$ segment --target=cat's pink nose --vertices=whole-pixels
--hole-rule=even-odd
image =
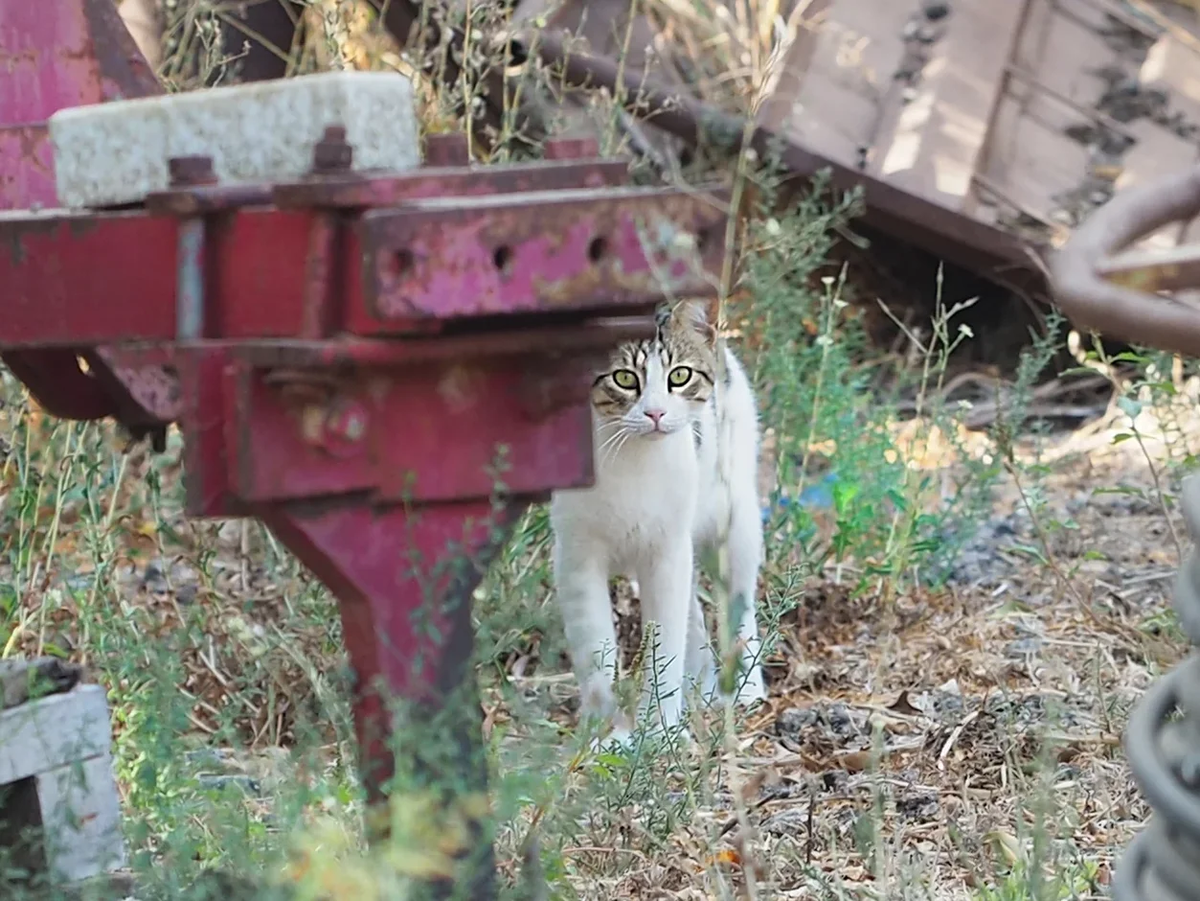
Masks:
[[[644,411],[646,416],[650,418],[654,423],[657,429],[660,425],[660,420],[665,414],[665,410],[655,409],[648,409]]]

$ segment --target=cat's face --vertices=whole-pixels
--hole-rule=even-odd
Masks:
[[[674,310],[661,316],[657,335],[654,339],[620,345],[610,359],[608,368],[599,374],[593,384],[592,403],[600,423],[600,436],[606,445],[611,441],[621,443],[631,437],[659,438],[688,428],[712,395],[716,378],[715,331],[705,322],[703,305],[691,301],[678,304]]]

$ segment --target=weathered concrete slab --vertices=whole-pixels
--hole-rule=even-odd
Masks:
[[[381,72],[332,72],[280,80],[63,109],[49,118],[48,127],[54,153],[56,186],[60,204],[66,207],[100,207],[137,202],[148,193],[168,187],[168,159],[173,156],[210,155],[218,178],[234,182],[255,182],[301,178],[311,167],[312,149],[329,125],[343,125],[354,148],[353,169],[407,170],[420,164],[419,134],[411,82],[402,74]]]
[[[82,685],[67,693],[53,695],[0,712],[0,786],[46,772],[73,762],[110,753],[111,729],[104,689],[97,685]]]
[[[125,858],[120,812],[111,756],[111,726],[103,687],[85,684],[65,693],[49,695],[0,711],[0,832],[8,842],[28,828],[40,830],[40,846],[35,848],[28,865],[45,870],[58,882],[71,882],[95,876],[123,865]]]

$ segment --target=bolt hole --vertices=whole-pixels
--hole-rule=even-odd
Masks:
[[[408,274],[413,268],[415,264],[415,259],[412,252],[407,249],[401,249],[395,253],[394,258],[395,271],[398,276],[402,277]]]
[[[597,236],[589,243],[587,253],[589,260],[594,264],[599,263],[607,253],[608,249],[608,244],[606,239],[601,236]]]
[[[506,273],[511,265],[513,253],[510,247],[506,245],[502,245],[495,250],[493,256],[493,261],[496,268],[502,272]]]

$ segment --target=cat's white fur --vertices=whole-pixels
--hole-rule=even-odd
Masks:
[[[581,692],[581,719],[600,716],[613,724],[612,738],[627,739],[632,725],[618,712],[613,689],[617,651],[608,584],[611,576],[623,575],[637,581],[644,624],[657,627],[657,641],[648,642],[639,720],[656,711],[650,726],[671,728],[680,723],[689,687],[698,685],[704,698],[712,698],[716,685],[715,662],[696,589],[696,548],[727,542],[730,599],[741,595],[747,602],[736,633],[743,642],[743,679],[736,700],[749,703],[764,696],[756,613],[757,580],[763,555],[763,539],[757,488],[759,425],[754,394],[743,367],[729,348],[723,348],[727,382],[717,377],[713,396],[700,408],[668,391],[664,364],[652,354],[646,365],[646,385],[636,404],[617,422],[606,421],[593,409],[596,480],[593,488],[557,491],[551,501],[551,521],[555,537],[553,572],[571,657]],[[647,408],[665,410],[659,433],[645,413]],[[696,422],[702,438],[697,449],[692,423]]]

